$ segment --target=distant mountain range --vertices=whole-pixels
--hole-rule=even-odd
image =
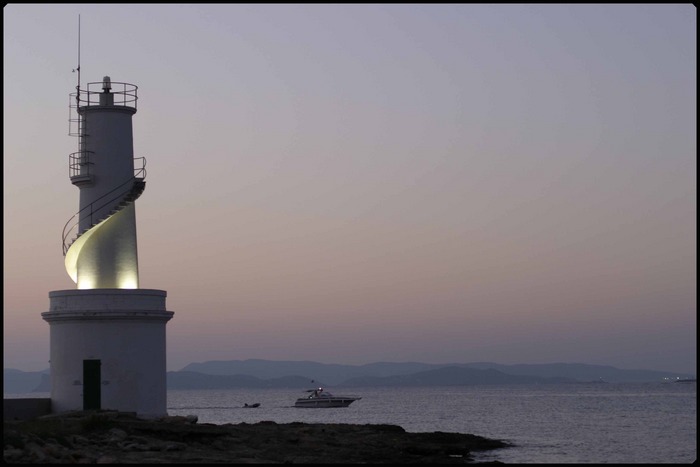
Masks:
[[[48,369],[40,372],[25,372],[15,369],[4,369],[3,379],[4,393],[9,394],[15,394],[35,392],[47,392],[50,386]]]
[[[382,362],[359,365],[326,364],[310,361],[274,361],[252,359],[246,360],[211,361],[190,364],[184,367],[182,372],[186,371],[209,375],[247,375],[267,381],[284,376],[298,376],[306,379],[307,387],[312,380],[328,386],[360,387],[383,386],[422,386],[488,384],[518,384],[576,382],[645,382],[662,381],[666,378],[692,378],[692,375],[650,370],[628,370],[607,366],[570,363],[505,365],[487,362],[440,364],[430,364],[415,362],[404,362],[400,363]],[[179,372],[168,372],[169,384],[177,378],[174,374]]]
[[[245,360],[212,361],[189,364],[180,371],[167,372],[168,389],[290,388],[307,388],[311,386],[345,387],[408,386],[412,387],[431,386],[579,383],[584,382],[649,382],[696,378],[692,375],[650,370],[628,370],[607,366],[570,363],[505,365],[485,362],[456,364],[430,364],[414,362],[393,363],[381,362],[362,365],[327,364],[309,361],[275,361],[251,359]],[[49,371],[25,372],[14,369],[4,369],[4,393],[11,394],[38,392],[48,392],[50,388]]]

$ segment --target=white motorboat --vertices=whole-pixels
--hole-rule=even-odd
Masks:
[[[346,407],[355,401],[361,399],[361,397],[353,396],[336,396],[327,391],[322,388],[316,388],[318,389],[307,390],[309,395],[296,400],[295,407],[323,408],[336,407]]]

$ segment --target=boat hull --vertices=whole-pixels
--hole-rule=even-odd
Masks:
[[[356,398],[335,398],[331,399],[300,399],[295,402],[295,407],[302,408],[323,408],[346,407],[356,400],[359,400]]]

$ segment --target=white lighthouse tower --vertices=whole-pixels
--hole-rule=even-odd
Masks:
[[[78,151],[69,156],[69,178],[80,190],[79,211],[67,222],[63,232],[63,251],[66,269],[78,288],[49,292],[50,310],[41,314],[50,327],[51,412],[102,409],[136,412],[141,417],[167,416],[166,369],[166,324],[174,314],[165,307],[166,291],[139,288],[135,202],[145,189],[145,157],[134,157],[132,119],[137,109],[137,86],[113,81],[106,75],[101,82],[90,83],[82,90],[79,83],[71,97],[70,135],[78,137]]]

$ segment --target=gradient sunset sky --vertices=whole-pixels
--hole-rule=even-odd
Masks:
[[[179,370],[190,362],[252,358],[358,364],[382,361],[536,363],[570,362],[696,373],[697,331],[697,66],[696,7],[684,4],[560,5],[527,4],[157,5],[10,4],[3,9],[4,287],[4,367],[32,371],[49,368],[49,326],[39,314],[49,309],[49,291],[76,288],[62,265],[61,231],[78,207],[78,190],[68,179],[68,154],[77,151],[77,139],[68,136],[69,96],[75,89],[80,14],[82,84],[105,77],[139,86],[138,111],[133,118],[135,156],[147,158],[147,189],[136,204],[141,287],[168,291],[167,309],[176,313],[167,326],[168,370]]]

